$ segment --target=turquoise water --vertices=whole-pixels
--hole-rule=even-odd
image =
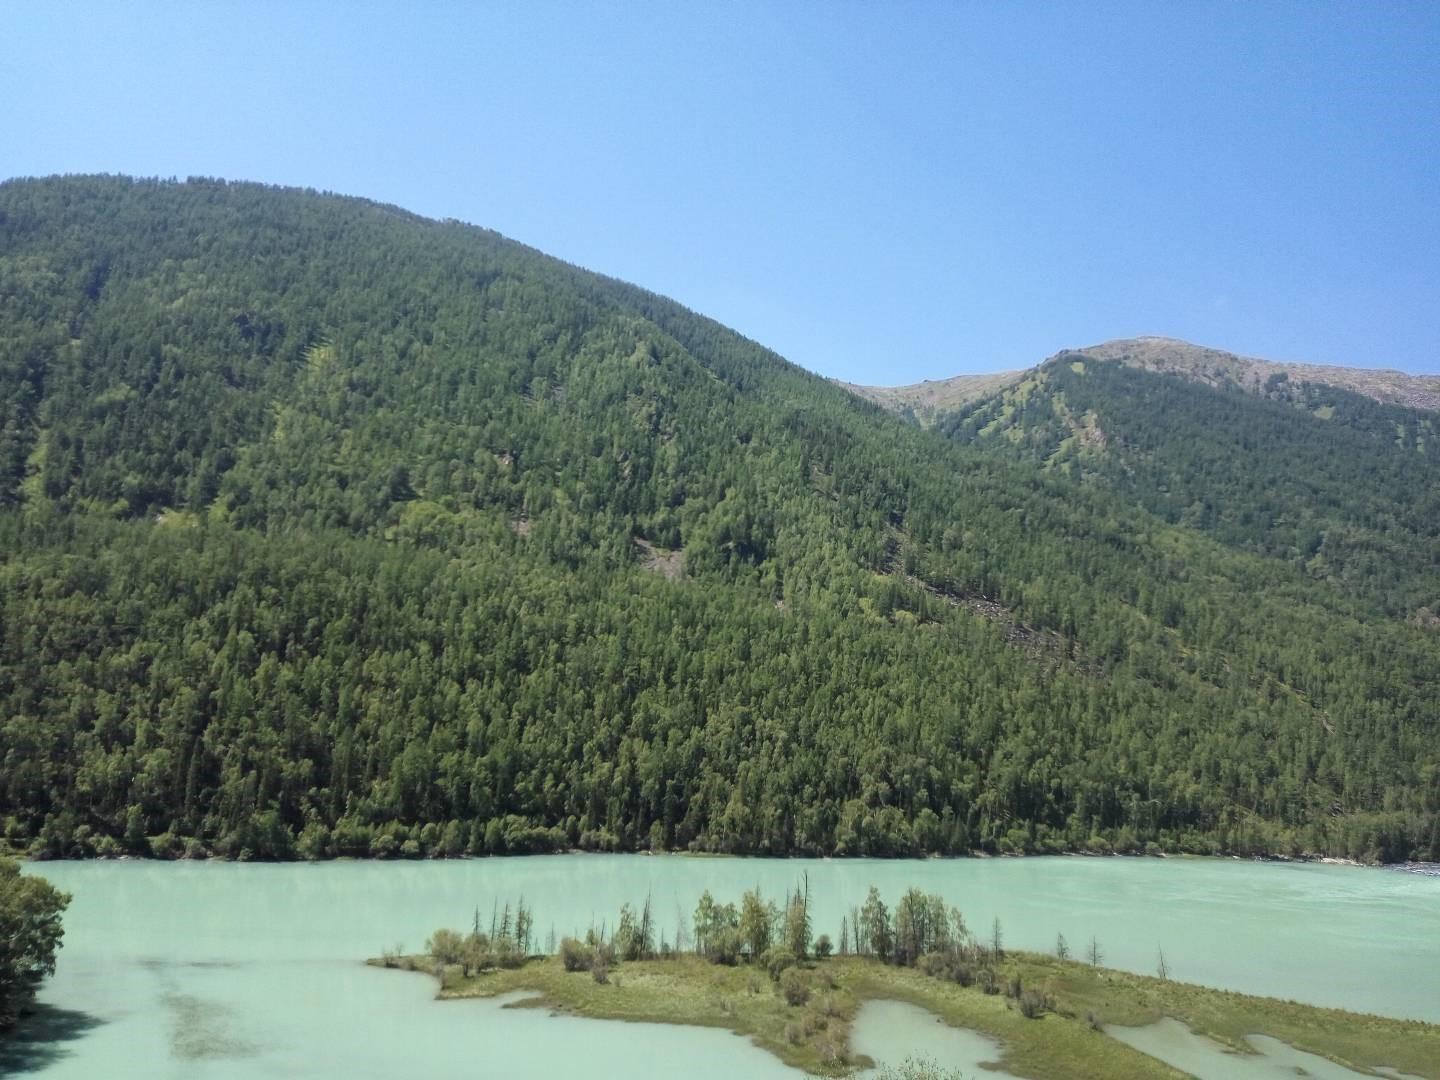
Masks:
[[[1440,878],[1370,869],[1215,860],[1086,858],[896,861],[760,860],[570,855],[448,862],[341,862],[285,865],[123,862],[46,863],[29,866],[74,894],[58,973],[41,995],[49,1010],[29,1041],[2,1052],[0,1070],[53,1077],[87,1077],[450,1076],[543,1077],[583,1072],[589,1077],[680,1076],[796,1077],[744,1039],[719,1031],[582,1021],[476,1002],[435,1003],[429,977],[365,968],[360,961],[396,944],[415,951],[437,926],[467,927],[474,909],[521,896],[534,909],[539,940],[614,919],[621,903],[650,897],[667,937],[705,888],[727,900],[756,885],[777,897],[808,874],[817,930],[837,938],[840,918],[875,882],[892,905],[908,885],[945,894],[986,937],[997,914],[1007,947],[1048,950],[1062,931],[1078,954],[1093,934],[1109,965],[1151,973],[1160,946],[1176,979],[1391,1015],[1440,1021]]]
[[[959,1069],[965,1077],[983,1077],[987,1080],[1013,1080],[1012,1074],[994,1067],[1004,1053],[1000,1041],[974,1031],[949,1026],[928,1010],[900,1001],[870,1001],[861,1007],[852,1026],[851,1045],[855,1054],[868,1056],[878,1063],[877,1067],[861,1073],[860,1077],[872,1077],[880,1072],[879,1065],[899,1065],[908,1057],[918,1062],[934,1062],[948,1069]]]

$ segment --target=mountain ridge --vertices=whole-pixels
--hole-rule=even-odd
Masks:
[[[840,382],[854,393],[897,412],[910,411],[922,423],[933,423],[939,415],[1002,391],[1049,364],[1068,359],[1114,360],[1139,369],[1175,374],[1209,385],[1233,385],[1252,390],[1260,390],[1268,379],[1278,375],[1360,393],[1378,402],[1440,412],[1440,374],[1413,375],[1393,369],[1264,360],[1161,336],[1112,339],[1095,345],[1061,350],[1032,367],[986,374],[963,374],[944,379],[891,387],[872,386]]]

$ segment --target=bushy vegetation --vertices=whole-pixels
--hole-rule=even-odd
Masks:
[[[44,978],[54,973],[57,955],[63,936],[61,917],[70,900],[69,895],[57,889],[41,876],[21,873],[15,860],[0,858],[0,1031],[12,1026],[31,1001]]]
[[[522,899],[513,908],[507,903],[502,911],[498,906],[493,910],[488,933],[482,932],[480,911],[476,909],[471,931],[467,934],[444,928],[437,930],[426,943],[425,952],[440,969],[457,965],[464,977],[487,970],[517,968],[523,964],[532,951],[533,915]]]
[[[811,947],[810,894],[806,878],[778,904],[763,897],[757,888],[743,893],[740,905],[717,902],[708,890],[701,894],[691,921],[693,953],[685,949],[686,929],[678,926],[674,944],[657,929],[649,896],[639,908],[623,904],[613,929],[606,923],[588,928],[583,938],[566,936],[552,946],[566,972],[591,972],[597,982],[606,983],[611,969],[621,963],[694,956],[718,966],[746,965],[769,976],[778,995],[792,1008],[808,1004],[817,987],[817,974],[834,954],[829,934],[820,935]],[[997,971],[1003,957],[998,919],[987,947],[973,938],[959,909],[948,905],[942,897],[912,888],[904,893],[892,912],[872,885],[864,902],[842,919],[840,956],[854,955],[920,971],[967,988],[978,983],[988,993],[1005,993],[1027,1018],[1038,1017],[1054,1006],[1048,994],[1024,987],[1018,974],[1004,982]],[[473,931],[468,937],[449,929],[436,930],[425,946],[438,971],[459,965],[465,978],[488,969],[520,966],[529,954],[533,916],[521,901],[512,924],[509,905],[492,915],[490,935],[481,934],[478,910]]]
[[[1137,503],[1133,491],[1094,489],[909,426],[666,299],[553,261],[489,232],[355,200],[241,184],[69,178],[0,184],[0,825],[9,844],[43,855],[407,858],[588,849],[868,855],[1075,850],[1320,853],[1384,859],[1440,853],[1440,639],[1424,618],[1399,618],[1376,585],[1389,562],[1345,557],[1339,578]],[[718,957],[737,959],[748,947],[737,925],[705,941]],[[1394,518],[1410,529],[1427,502]]]

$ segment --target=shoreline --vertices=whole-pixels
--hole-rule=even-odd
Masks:
[[[484,861],[490,859],[539,859],[570,855],[610,855],[704,859],[753,859],[780,862],[803,860],[902,862],[919,860],[964,861],[1059,858],[1204,859],[1267,863],[1312,864],[1398,870],[1428,875],[1440,875],[1440,864],[1411,859],[1392,862],[1374,862],[1312,853],[1296,856],[1279,853],[1246,854],[1175,851],[1099,851],[1080,849],[1045,852],[1020,852],[994,853],[978,850],[960,854],[931,853],[895,856],[816,854],[777,855],[766,853],[673,850],[601,851],[581,847],[532,852],[445,855],[435,854],[397,855],[328,855],[316,857],[270,858],[225,856],[208,849],[169,856],[152,853],[121,852],[117,853],[84,852],[61,855],[34,854],[25,848],[0,847],[0,857],[12,858],[31,865],[49,862],[130,861],[154,863],[201,862],[279,864],[342,862],[407,863]]]

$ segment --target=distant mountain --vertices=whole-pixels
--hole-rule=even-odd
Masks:
[[[1232,386],[1261,393],[1278,375],[1289,380],[1344,389],[1382,403],[1432,411],[1440,410],[1440,375],[1410,375],[1399,371],[1271,361],[1245,357],[1168,338],[1154,336],[1117,340],[1064,352],[1077,358],[1116,362],[1138,369],[1172,374],[1211,386]],[[1034,368],[985,374],[969,374],[904,386],[879,387],[842,383],[846,388],[895,412],[910,412],[923,423],[933,423],[936,417],[1001,391],[1023,380]]]
[[[1267,378],[1258,393],[1210,386],[1077,353],[998,385],[923,430],[656,294],[580,270],[490,232],[356,199],[202,179],[182,183],[74,177],[0,183],[0,825],[8,843],[46,855],[411,856],[585,848],[875,855],[1074,850],[1325,853],[1377,859],[1440,855],[1440,575],[1433,557],[1434,445],[1429,414]],[[1174,430],[1230,434],[1176,457]]]
[[[929,425],[957,441],[1036,467],[1085,488],[1104,488],[1172,523],[1202,530],[1233,547],[1289,562],[1305,573],[1402,616],[1428,623],[1435,609],[1434,580],[1440,560],[1440,415],[1404,404],[1440,399],[1431,380],[1389,372],[1266,363],[1164,339],[1148,338],[1065,352],[953,407],[933,406]]]
[[[1416,376],[1393,370],[1271,361],[1237,356],[1230,353],[1160,337],[1143,337],[1134,339],[1113,341],[1073,351],[1097,361],[1114,361],[1131,367],[1174,375],[1216,387],[1235,386],[1261,394],[1280,381],[1327,386],[1356,393],[1382,403],[1417,409],[1440,410],[1440,375]]]
[[[936,416],[1002,391],[1022,379],[1027,372],[1020,370],[984,374],[960,375],[947,379],[897,387],[877,387],[841,382],[842,386],[853,393],[895,412],[912,417],[926,424],[933,423]]]

